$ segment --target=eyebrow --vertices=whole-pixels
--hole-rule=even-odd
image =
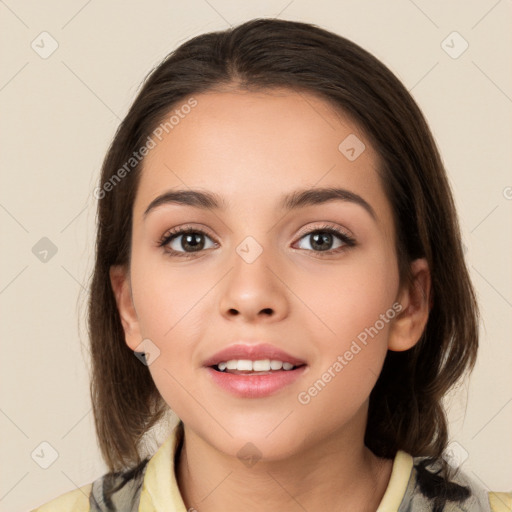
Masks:
[[[362,207],[370,214],[373,219],[377,218],[374,210],[370,204],[360,196],[346,189],[331,187],[325,188],[300,189],[288,194],[281,198],[279,205],[280,208],[288,211],[308,206],[318,205],[337,200],[349,202],[356,204]],[[225,211],[226,204],[222,197],[215,193],[196,190],[172,190],[164,193],[153,200],[146,209],[143,215],[144,220],[150,212],[163,205],[168,204],[177,204],[190,206],[202,209],[212,209]]]

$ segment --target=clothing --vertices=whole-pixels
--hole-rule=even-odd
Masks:
[[[132,470],[112,475],[104,475],[91,483],[63,495],[30,512],[187,512],[177,484],[175,468],[183,440],[183,425],[180,421],[165,441],[153,456]],[[429,493],[424,484],[435,471],[435,466],[428,466],[429,472],[425,473],[425,458],[413,457],[403,451],[398,451],[394,459],[390,480],[377,512],[420,512],[435,511],[433,495],[430,499],[422,491]],[[502,493],[489,493],[460,471],[450,481],[470,488],[472,494],[462,502],[447,501],[443,508],[437,509],[446,512],[512,512],[512,492]],[[434,475],[431,482],[436,483]]]

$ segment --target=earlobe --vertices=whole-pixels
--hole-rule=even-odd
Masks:
[[[427,261],[423,258],[415,260],[411,264],[411,270],[412,278],[410,283],[405,283],[399,294],[397,301],[402,308],[399,314],[394,320],[389,333],[388,348],[393,351],[404,351],[413,347],[420,339],[423,333],[427,323],[431,306],[431,279],[430,272]]]
[[[139,345],[142,339],[140,332],[137,314],[135,310],[131,293],[131,287],[129,273],[125,267],[126,266],[116,265],[110,267],[110,280],[125,335],[125,342],[133,351]]]

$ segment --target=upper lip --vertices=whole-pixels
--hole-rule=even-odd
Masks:
[[[204,361],[203,365],[208,367],[216,365],[221,362],[226,362],[230,360],[263,360],[267,359],[272,360],[277,360],[290,363],[296,366],[306,364],[305,361],[295,357],[268,343],[252,345],[240,343],[236,343],[227,347],[216,353]]]

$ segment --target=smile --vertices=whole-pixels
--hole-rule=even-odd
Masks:
[[[299,379],[308,369],[308,365],[293,366],[286,370],[283,365],[291,365],[277,360],[260,360],[256,361],[244,360],[232,360],[210,367],[206,367],[209,377],[216,386],[232,395],[241,398],[262,398],[271,396],[279,392]],[[226,367],[221,371],[218,366],[224,367],[224,363]],[[272,369],[271,363],[274,363],[274,369]],[[229,369],[228,365],[234,367]],[[280,369],[277,367],[279,362]],[[250,363],[251,369],[248,369]],[[265,368],[261,371],[259,368]]]
[[[243,372],[248,373],[277,371],[282,370],[289,371],[298,367],[288,362],[284,362],[279,360],[275,360],[265,359],[253,361],[247,359],[233,360],[218,363],[214,368],[221,372],[225,371],[229,373]]]

